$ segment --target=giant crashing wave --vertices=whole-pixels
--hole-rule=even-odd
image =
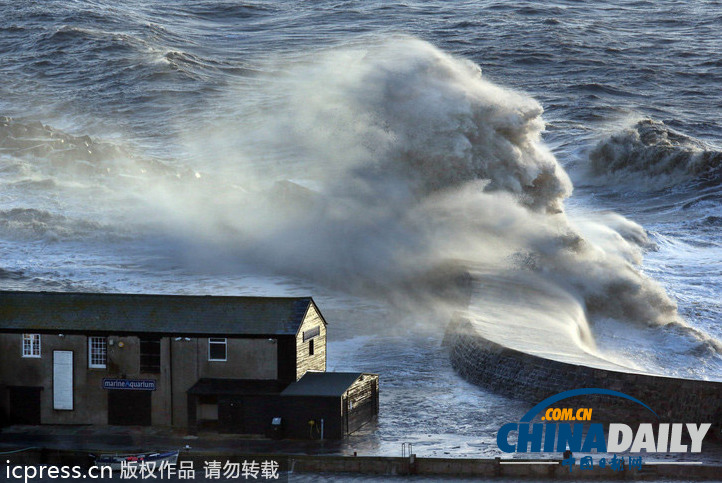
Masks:
[[[564,213],[564,202],[573,188],[563,168],[541,140],[544,125],[541,105],[525,94],[502,88],[484,79],[477,64],[450,55],[421,40],[404,36],[360,41],[320,52],[275,59],[261,70],[266,77],[239,86],[229,94],[228,105],[237,105],[238,115],[215,124],[210,131],[188,132],[182,141],[195,160],[194,176],[170,178],[163,173],[137,184],[133,197],[124,198],[128,211],[152,220],[153,231],[165,231],[165,242],[174,239],[201,265],[231,268],[236,261],[263,271],[294,275],[339,289],[402,300],[410,283],[452,260],[462,260],[482,288],[469,308],[469,315],[490,333],[562,358],[598,360],[611,358],[599,352],[594,342],[593,322],[611,319],[633,326],[673,327],[682,342],[677,351],[716,358],[720,343],[689,328],[664,290],[640,270],[643,251],[648,241],[642,227],[618,215],[590,218],[571,217]],[[102,184],[104,190],[130,191],[129,180],[107,166],[112,159],[89,160],[89,164],[106,168],[86,172],[87,179]],[[49,168],[42,159],[52,159],[52,152],[39,154],[38,169],[57,179],[58,163]],[[89,196],[64,190],[63,196]],[[88,209],[103,209],[95,199]],[[427,297],[443,304],[432,292]]]
[[[506,335],[539,351],[579,360],[608,359],[595,346],[593,323],[611,319],[636,327],[666,327],[682,340],[676,351],[718,358],[719,342],[690,328],[677,312],[675,303],[656,282],[641,272],[640,265],[649,241],[643,227],[617,214],[573,218],[564,213],[564,202],[573,190],[567,174],[541,139],[544,126],[542,106],[529,96],[485,81],[477,64],[450,55],[421,40],[404,36],[361,41],[289,59],[277,59],[263,70],[267,77],[233,93],[232,99],[263,99],[263,105],[244,107],[245,121],[215,127],[216,142],[203,135],[196,152],[228,153],[227,139],[232,139],[246,158],[262,157],[277,161],[257,164],[258,170],[243,170],[244,185],[265,185],[280,176],[299,178],[305,194],[301,202],[253,200],[242,223],[224,218],[223,223],[237,231],[232,252],[239,257],[282,272],[290,272],[350,291],[364,291],[393,297],[412,280],[452,260],[462,260],[481,287],[469,307],[470,316],[497,338]],[[232,156],[219,163],[230,171],[244,160]],[[213,210],[204,210],[204,221],[211,221]],[[648,370],[665,370],[663,363]],[[628,358],[620,363],[635,366]]]

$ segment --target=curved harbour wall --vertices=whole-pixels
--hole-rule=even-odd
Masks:
[[[498,393],[511,397],[537,403],[550,396],[567,390],[589,387],[605,388],[622,392],[635,397],[645,403],[657,413],[660,422],[678,422],[713,423],[713,429],[708,432],[708,437],[720,436],[720,428],[722,424],[722,382],[693,380],[603,369],[561,362],[529,354],[505,347],[485,338],[475,331],[471,323],[461,316],[455,316],[447,329],[444,341],[449,350],[452,364],[456,371],[468,381]],[[620,398],[601,396],[585,396],[594,408],[593,419],[605,422],[657,422],[652,414],[635,404]]]

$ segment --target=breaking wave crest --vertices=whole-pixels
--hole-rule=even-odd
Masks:
[[[0,120],[0,154],[11,157],[16,160],[32,160],[36,168],[42,168],[45,174],[59,177],[90,176],[138,176],[144,174],[179,176],[177,171],[157,160],[134,156],[118,144],[93,139],[88,135],[74,136],[37,121],[25,122],[4,116]],[[2,170],[6,172],[9,168],[8,163],[4,163]],[[19,178],[14,182],[24,182],[29,180]],[[51,178],[42,182],[53,184]]]
[[[589,155],[591,169],[594,175],[613,175],[615,179],[631,174],[642,174],[660,180],[653,186],[658,187],[670,186],[685,181],[705,181],[718,182],[722,176],[722,151],[706,144],[701,141],[670,129],[662,122],[649,119],[645,119],[599,142]]]

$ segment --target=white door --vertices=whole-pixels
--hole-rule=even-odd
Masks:
[[[53,390],[53,406],[55,410],[73,410],[73,351],[53,351],[54,363]]]

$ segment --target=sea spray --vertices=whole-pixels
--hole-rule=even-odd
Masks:
[[[373,40],[271,62],[268,76],[234,93],[236,99],[263,99],[263,105],[243,106],[248,116],[236,123],[214,126],[215,136],[189,136],[189,149],[199,155],[206,166],[217,165],[240,186],[270,186],[281,179],[303,179],[289,200],[255,194],[230,220],[226,205],[212,202],[206,193],[163,194],[161,198],[173,201],[169,210],[183,213],[182,220],[205,227],[201,230],[223,248],[212,256],[251,262],[266,269],[298,275],[352,291],[375,289],[379,293],[391,293],[397,285],[453,259],[466,261],[469,266],[543,274],[543,281],[567,292],[580,309],[572,334],[588,333],[586,316],[609,317],[643,325],[685,325],[665,291],[637,268],[649,241],[640,226],[614,213],[571,219],[562,210],[572,188],[566,173],[541,140],[544,125],[541,106],[534,99],[485,81],[477,65],[447,54],[418,39],[400,36]],[[219,224],[231,233],[219,233]],[[253,161],[262,152],[263,162]]]
[[[221,115],[209,130],[190,130],[182,140],[192,158],[191,176],[170,177],[145,171],[132,178],[112,170],[88,172],[104,190],[102,203],[87,192],[78,194],[95,207],[113,205],[112,200],[122,199],[123,223],[144,236],[161,236],[167,255],[207,270],[254,270],[297,276],[335,288],[399,300],[410,283],[452,260],[461,260],[481,278],[513,280],[505,294],[525,307],[522,321],[534,340],[534,326],[547,319],[560,340],[589,352],[596,351],[588,320],[615,319],[633,325],[686,326],[663,289],[639,270],[643,249],[649,243],[642,227],[617,215],[567,216],[563,202],[573,191],[568,176],[540,138],[544,128],[541,105],[529,96],[487,82],[476,65],[454,57],[416,38],[395,36],[272,59],[257,77],[231,90],[226,103],[235,116]],[[511,315],[495,306],[491,303],[473,310],[504,325]],[[715,342],[708,340],[701,345],[714,348]],[[700,334],[682,334],[696,341]]]

